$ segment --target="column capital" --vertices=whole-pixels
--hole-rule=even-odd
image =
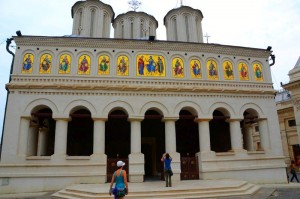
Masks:
[[[225,121],[227,122],[233,122],[238,121],[239,122],[245,119],[241,118],[230,118]]]
[[[194,121],[197,122],[208,122],[212,120],[212,118],[195,118]]]
[[[168,116],[170,117],[165,117],[161,120],[164,121],[174,121],[174,122],[178,120],[180,118],[177,116]]]
[[[138,121],[139,122],[144,120],[144,116],[129,116],[128,119],[128,121],[132,122],[133,121]]]
[[[65,118],[67,117],[54,117],[52,118],[56,121],[67,121],[67,122],[71,121],[71,118],[69,117]]]
[[[105,122],[109,119],[108,118],[100,117],[92,117],[93,121],[97,122],[95,121],[101,121]]]
[[[21,115],[21,119],[25,119],[30,120],[32,119],[32,117],[27,115],[23,115],[22,117]]]

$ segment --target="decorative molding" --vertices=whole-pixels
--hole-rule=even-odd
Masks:
[[[298,110],[300,110],[300,97],[296,97],[298,98],[292,98],[291,100],[294,105],[297,109]]]
[[[275,92],[271,84],[243,83],[230,82],[194,81],[163,80],[143,79],[119,79],[113,78],[107,79],[93,78],[82,78],[78,77],[70,78],[71,77],[66,78],[51,76],[53,77],[42,77],[30,76],[26,77],[20,76],[12,76],[12,79],[10,83],[6,84],[6,88],[11,91],[20,90],[27,90],[31,92],[43,92],[40,90],[49,89],[53,89],[57,91],[63,91],[67,90],[72,92],[77,91],[84,91],[84,93],[93,93],[99,91],[117,91],[124,92],[135,91],[133,92],[141,91],[138,93],[145,92],[149,92],[153,94],[163,93],[163,95],[172,95],[172,93],[178,95],[178,93],[183,96],[188,96],[196,94],[201,96],[213,93],[214,94],[218,93],[227,94],[234,94],[238,96],[246,94],[249,98],[249,94],[254,95],[258,95],[270,98],[270,97],[274,97]]]
[[[29,36],[24,36],[22,37],[14,37],[17,46],[37,46],[45,48],[53,47],[57,47],[80,48],[86,48],[127,49],[138,49],[143,50],[162,51],[199,52],[199,54],[204,53],[222,54],[227,55],[250,57],[263,58],[267,59],[271,53],[264,49],[250,48],[245,47],[224,45],[216,44],[196,43],[186,42],[162,41],[157,41],[151,42],[142,40],[120,39],[96,38],[83,38],[61,37],[51,37]]]

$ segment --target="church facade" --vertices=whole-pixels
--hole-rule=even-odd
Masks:
[[[111,169],[119,158],[126,162],[130,182],[143,182],[150,178],[162,177],[163,171],[160,159],[163,153],[168,152],[173,159],[172,165],[175,181],[194,179],[200,180],[229,178],[246,180],[255,183],[286,183],[286,166],[284,159],[269,62],[270,50],[204,43],[201,23],[203,16],[201,11],[187,6],[182,6],[168,12],[164,19],[167,32],[167,41],[155,40],[158,23],[154,17],[143,12],[129,12],[115,17],[112,7],[97,0],[78,1],[72,8],[73,26],[73,35],[69,37],[20,36],[13,37],[17,47],[11,80],[6,86],[9,92],[3,136],[0,167],[1,193],[57,190],[74,183],[106,183],[109,179]],[[111,22],[114,29],[114,38],[109,38]]]

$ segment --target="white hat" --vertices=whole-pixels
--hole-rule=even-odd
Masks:
[[[118,161],[117,163],[117,167],[121,167],[125,165],[126,164],[122,161]]]

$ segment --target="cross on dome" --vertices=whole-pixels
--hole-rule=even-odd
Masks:
[[[128,1],[128,3],[133,10],[136,11],[142,3],[140,1],[136,0],[130,0],[132,1]]]

